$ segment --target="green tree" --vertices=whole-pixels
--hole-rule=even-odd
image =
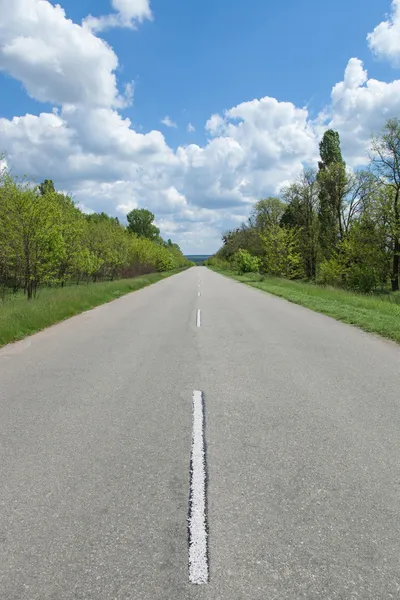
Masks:
[[[72,199],[61,194],[52,194],[54,201],[58,203],[59,207],[59,224],[63,241],[62,249],[60,253],[57,268],[57,282],[64,286],[69,279],[80,271],[79,267],[82,263],[80,256],[84,248],[83,244],[86,228],[86,224],[84,216]],[[45,197],[48,198],[50,194],[48,192]]]
[[[303,260],[300,251],[300,237],[301,229],[297,227],[282,227],[279,225],[271,225],[268,229],[262,236],[265,252],[263,264],[264,270],[271,275],[280,276],[292,279],[304,277],[305,273],[303,264]]]
[[[153,241],[159,239],[160,230],[153,224],[155,217],[153,213],[146,209],[134,209],[129,213],[127,215],[128,226],[127,228],[130,232],[135,234],[139,237],[146,238]]]
[[[321,160],[318,164],[319,168],[317,179],[319,186],[319,240],[322,253],[325,258],[330,258],[337,248],[338,244],[344,237],[344,231],[342,218],[344,199],[347,193],[347,185],[346,166],[341,154],[339,134],[331,129],[325,132],[319,147]]]
[[[52,180],[47,180],[46,178],[39,186],[39,190],[41,195],[44,196],[51,193],[55,193],[55,188],[54,184]]]
[[[285,211],[285,203],[277,197],[269,197],[268,198],[258,201],[253,208],[250,219],[250,224],[260,231],[262,231],[271,226],[279,224],[282,217]]]
[[[216,253],[216,258],[220,260],[231,260],[232,256],[240,249],[244,249],[251,253],[251,254],[260,258],[263,256],[264,251],[261,239],[259,233],[252,223],[251,218],[247,222],[242,224],[241,227],[225,232],[222,236],[223,245],[220,250]]]
[[[319,235],[318,206],[319,200],[318,195],[319,191],[315,169],[308,168],[304,170],[302,174],[296,182],[286,187],[282,190],[282,196],[286,203],[285,211],[281,219],[281,225],[288,227],[297,227],[299,231],[299,250],[302,255],[305,273],[308,279],[313,279],[316,275],[316,271],[319,255],[319,245],[318,241]]]
[[[388,120],[382,131],[378,136],[372,137],[372,171],[378,181],[387,189],[386,198],[386,210],[388,218],[389,232],[392,244],[392,268],[391,279],[392,291],[399,291],[400,239],[400,131],[400,120],[396,118]]]
[[[29,300],[33,298],[39,285],[43,283],[48,283],[54,280],[63,250],[63,240],[60,222],[61,209],[53,193],[45,197],[40,195],[29,183],[19,183],[7,176],[3,183],[1,192],[0,215],[0,237],[2,241],[2,254],[6,254],[6,261],[18,287],[22,285]]]

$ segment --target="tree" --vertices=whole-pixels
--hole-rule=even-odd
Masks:
[[[273,197],[269,197],[259,201],[254,206],[250,219],[250,224],[259,230],[264,230],[270,226],[279,224],[282,216],[285,210],[285,204],[279,198]]]
[[[56,192],[54,184],[52,180],[47,180],[46,178],[39,186],[39,190],[41,195],[44,196],[47,194]]]
[[[318,164],[320,171],[326,168],[330,165],[336,163],[343,163],[340,145],[340,138],[338,132],[330,129],[325,132],[322,140],[319,145],[320,155],[321,160]]]
[[[63,242],[63,247],[59,257],[59,261],[57,267],[57,281],[63,287],[65,284],[75,273],[80,272],[80,267],[82,263],[80,256],[84,248],[84,235],[87,225],[83,214],[75,204],[71,198],[58,193],[56,193],[56,199],[60,208],[60,216],[59,223],[61,230]]]
[[[45,197],[40,195],[29,183],[18,183],[8,176],[3,184],[1,192],[0,215],[0,236],[8,267],[11,272],[18,287],[22,285],[29,300],[33,298],[39,285],[53,280],[57,271],[57,266],[63,251],[63,241],[60,223],[60,207],[53,194]]]
[[[400,238],[400,127],[400,120],[396,118],[388,120],[381,133],[377,136],[372,138],[372,172],[376,178],[387,190],[387,209],[390,226],[390,234],[392,242],[392,268],[391,279],[392,291],[399,291]]]
[[[304,170],[298,181],[288,186],[282,190],[282,196],[286,202],[286,207],[281,219],[281,225],[288,227],[295,227],[299,228],[299,250],[303,258],[303,262],[306,276],[309,280],[315,278],[318,258],[318,238],[319,228],[317,211],[318,207],[318,186],[316,172],[314,169],[309,168]]]
[[[353,174],[347,173],[347,183],[345,191],[344,201],[342,205],[341,219],[343,235],[347,235],[350,231],[352,224],[364,214],[377,192],[377,184],[370,172],[365,170],[359,170]]]
[[[76,283],[124,277],[133,277],[141,274],[190,266],[178,245],[171,240],[164,242],[159,235],[159,229],[153,225],[154,215],[148,211],[139,211],[136,215],[142,218],[142,227],[135,235],[120,224],[118,219],[105,213],[85,215],[72,199],[56,190],[51,180],[46,180],[38,186],[25,179],[21,181],[11,175],[1,155],[0,160],[0,291],[2,295],[23,289],[29,300],[35,297],[37,289],[41,286],[63,285],[74,277]],[[140,222],[134,212],[131,216],[131,224]]]
[[[222,236],[223,246],[217,253],[217,258],[224,260],[230,260],[235,253],[240,249],[246,250],[256,257],[262,257],[264,252],[262,242],[259,233],[251,223],[250,218],[247,223],[243,223],[239,228],[225,232]]]
[[[331,129],[325,132],[319,146],[321,160],[318,164],[319,168],[317,179],[319,186],[319,240],[323,256],[327,259],[331,257],[333,252],[337,249],[338,243],[344,238],[344,232],[342,219],[344,198],[347,192],[347,185],[346,166],[341,154],[339,134]]]
[[[127,230],[135,234],[139,237],[146,238],[155,242],[159,237],[160,231],[153,223],[155,217],[153,213],[146,209],[134,209],[129,213],[127,215],[128,225]]]
[[[264,245],[265,253],[263,264],[265,272],[274,275],[294,279],[304,277],[304,270],[302,257],[299,250],[300,242],[299,236],[301,230],[297,227],[286,228],[279,225],[272,225],[262,237]]]

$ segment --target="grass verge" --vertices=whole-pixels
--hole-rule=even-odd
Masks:
[[[172,275],[179,271],[154,273],[133,278],[109,282],[105,282],[76,285],[70,285],[64,288],[44,288],[39,291],[37,297],[33,300],[28,302],[26,298],[21,293],[0,303],[0,347],[8,343],[22,339],[49,326],[100,305],[116,299],[131,292],[138,290]]]
[[[250,274],[241,276],[229,271],[213,268],[217,272],[224,274],[244,283],[329,316],[349,324],[354,325],[368,332],[377,334],[400,343],[400,293],[378,295],[365,295],[354,293],[339,289],[321,286],[311,283],[297,282],[274,277],[266,277],[254,274]]]

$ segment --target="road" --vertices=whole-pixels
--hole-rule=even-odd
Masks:
[[[0,598],[6,600],[334,600],[376,600],[400,598],[400,347],[200,267],[196,267],[50,328],[23,341],[0,349]],[[189,521],[190,539],[200,550],[188,567],[188,521],[197,502],[197,521]],[[189,580],[197,575],[208,581],[199,585]],[[209,542],[206,554],[201,554],[204,538]],[[201,507],[203,488],[207,498]]]

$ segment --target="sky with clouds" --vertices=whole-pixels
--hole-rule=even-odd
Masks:
[[[254,201],[278,192],[281,186],[297,177],[304,164],[316,164],[319,140],[329,126],[340,132],[344,158],[352,168],[366,164],[370,133],[379,131],[387,118],[400,115],[400,0],[338,0],[328,5],[317,0],[279,2],[267,0],[204,0],[200,4],[178,0],[62,0],[62,4],[45,0],[0,0],[0,151],[7,151],[7,161],[16,174],[25,174],[39,181],[52,178],[58,188],[70,193],[86,211],[104,211],[123,220],[128,211],[138,206],[153,210],[164,238],[173,237],[187,254],[209,254],[219,249],[221,231],[237,226],[247,216]]]

